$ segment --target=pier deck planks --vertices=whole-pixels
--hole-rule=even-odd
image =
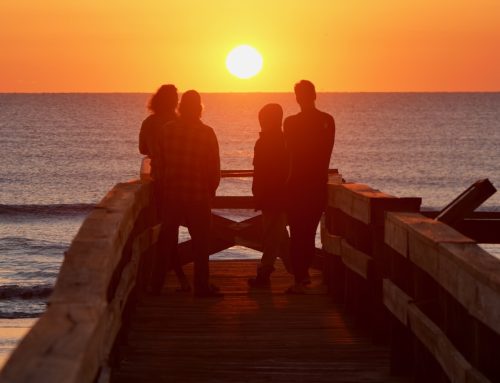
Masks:
[[[226,295],[223,299],[194,299],[190,293],[175,293],[176,282],[173,274],[169,274],[169,280],[163,295],[158,297],[146,296],[142,297],[133,315],[125,344],[120,347],[120,362],[111,372],[112,382],[299,382],[402,382],[407,380],[389,377],[389,347],[373,345],[367,336],[353,326],[353,321],[322,292],[319,273],[313,272],[313,294],[300,296],[283,294],[293,279],[284,270],[280,263],[272,277],[272,288],[268,290],[249,290],[245,281],[255,273],[257,261],[211,261],[211,278]],[[185,270],[191,273],[191,266],[187,266]]]

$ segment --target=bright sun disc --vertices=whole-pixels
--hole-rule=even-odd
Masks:
[[[261,54],[253,47],[246,45],[240,45],[230,51],[226,59],[226,66],[230,73],[239,78],[246,79],[254,76],[261,71],[263,64],[263,60]]]

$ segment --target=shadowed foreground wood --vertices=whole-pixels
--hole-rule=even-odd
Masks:
[[[268,382],[399,382],[404,380],[389,377],[389,351],[387,347],[373,345],[358,329],[354,328],[342,309],[332,304],[330,298],[322,292],[319,273],[313,274],[313,295],[291,296],[283,293],[292,280],[280,265],[272,277],[272,288],[268,290],[248,290],[246,279],[255,274],[257,261],[211,261],[211,278],[225,294],[224,299],[205,299],[193,298],[191,294],[175,292],[176,283],[172,275],[161,297],[145,296],[140,299],[132,317],[125,343],[119,347],[119,362],[111,372],[112,382]],[[185,268],[191,274],[191,265]]]

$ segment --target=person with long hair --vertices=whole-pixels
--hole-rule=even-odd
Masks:
[[[170,124],[177,120],[178,116],[176,111],[178,103],[178,97],[177,88],[171,84],[165,84],[160,87],[152,96],[149,101],[148,108],[150,112],[147,118],[143,121],[139,135],[139,152],[151,158],[151,169],[152,197],[157,210],[161,213],[163,199],[161,175],[161,145],[162,133],[169,128]],[[153,268],[162,268],[166,271],[169,267],[173,269],[180,283],[179,291],[190,291],[191,289],[189,282],[175,253],[168,257],[162,253],[166,241],[165,234],[165,230],[161,229],[158,242],[159,242],[158,250],[154,256]],[[153,284],[152,289],[154,293],[159,293],[161,289],[160,281],[153,279]]]

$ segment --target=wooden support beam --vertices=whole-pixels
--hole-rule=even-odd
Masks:
[[[230,178],[234,177],[238,178],[249,177],[253,177],[254,171],[252,170],[221,170],[221,177],[224,178]],[[327,174],[338,174],[338,169],[329,169]]]
[[[221,170],[221,177],[224,178],[229,178],[236,177],[234,178],[249,177],[253,177],[253,170]]]
[[[256,208],[256,205],[253,196],[216,196],[213,205],[213,209],[247,209],[252,210]]]
[[[213,236],[234,244],[244,246],[258,250],[262,250],[262,217],[260,214],[240,222],[234,221],[214,213],[212,213],[212,228]]]
[[[496,192],[496,189],[488,179],[483,179],[477,181],[464,191],[444,208],[442,210],[435,219],[448,224],[448,225],[453,226],[464,218],[478,207],[492,195]]]
[[[209,249],[209,254],[211,255],[219,252],[236,245],[240,245],[260,251],[262,250],[262,215],[255,216],[240,222],[234,221],[212,212],[212,222]],[[192,251],[192,241],[188,240],[179,244],[178,247],[179,256],[183,265],[194,261],[194,255]]]
[[[471,238],[480,243],[496,244],[500,244],[500,219],[487,219],[467,218],[463,220],[458,222],[454,226],[455,229],[460,232],[466,236]]]
[[[453,225],[455,229],[464,235],[475,240],[475,241],[479,243],[500,244],[500,212],[492,211],[473,211],[466,215],[463,220],[459,221]],[[439,215],[439,211],[422,211],[421,214],[428,218],[434,219]]]

